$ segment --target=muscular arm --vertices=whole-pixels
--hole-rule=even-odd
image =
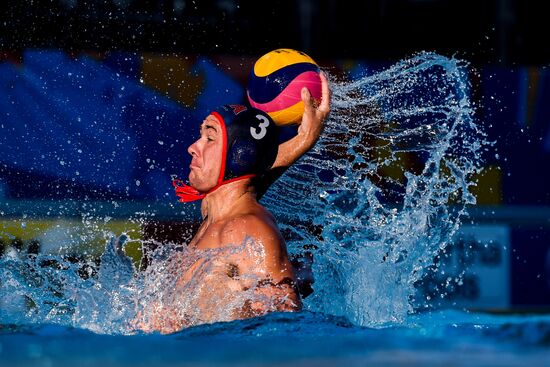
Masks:
[[[301,92],[301,97],[304,104],[304,113],[296,136],[281,144],[275,161],[270,171],[265,174],[257,184],[258,198],[262,196],[272,183],[276,181],[289,167],[314,146],[321,134],[323,129],[323,124],[330,111],[330,100],[331,96],[328,81],[324,73],[321,73],[322,89],[322,102],[316,107],[316,102],[307,88],[303,88]]]
[[[323,123],[330,111],[330,91],[328,81],[324,73],[321,73],[322,89],[322,99],[320,104],[316,108],[316,102],[307,88],[303,88],[301,92],[301,97],[304,104],[304,113],[296,136],[285,142],[279,146],[279,151],[275,162],[271,168],[274,169],[281,167],[288,167],[298,160],[304,154],[312,148],[319,138],[323,129]]]

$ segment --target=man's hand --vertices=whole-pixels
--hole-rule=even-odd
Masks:
[[[323,72],[321,72],[320,76],[322,84],[322,97],[321,101],[317,101],[312,97],[310,92],[306,87],[302,88],[301,95],[302,100],[304,103],[304,113],[302,117],[301,123],[298,129],[298,135],[302,135],[307,143],[311,145],[308,149],[312,147],[321,135],[324,126],[324,122],[330,111],[330,91],[327,78]]]
[[[324,122],[330,111],[330,103],[331,95],[328,80],[322,71],[320,74],[322,85],[322,99],[320,103],[314,99],[308,89],[304,87],[301,92],[302,101],[304,102],[304,112],[301,123],[298,129],[298,134],[294,137],[279,146],[279,151],[275,162],[271,168],[274,169],[284,167],[288,167],[298,160],[304,154],[312,148],[319,138],[323,130]]]

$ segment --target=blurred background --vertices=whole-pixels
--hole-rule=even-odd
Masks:
[[[451,1],[439,0],[318,1],[142,0],[4,0],[0,5],[0,254],[18,256],[23,253],[64,251],[75,256],[101,250],[108,233],[127,232],[135,238],[181,241],[198,222],[198,207],[183,207],[174,200],[171,176],[186,177],[189,158],[185,148],[196,138],[196,124],[216,105],[244,100],[247,76],[257,57],[280,46],[305,51],[333,75],[364,76],[424,50],[470,62],[469,75],[477,119],[495,145],[485,156],[485,169],[475,189],[477,202],[450,251],[444,273],[423,284],[428,295],[451,275],[463,275],[463,282],[441,302],[454,306],[498,312],[549,311],[550,303],[550,49],[544,44],[550,33],[550,25],[539,2],[510,0]],[[139,247],[128,249],[137,260],[141,253]]]

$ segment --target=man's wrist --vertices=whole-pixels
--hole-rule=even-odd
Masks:
[[[304,145],[308,146],[308,148],[310,148],[316,143],[320,136],[320,132],[316,131],[306,131],[308,132],[304,132],[302,138]]]

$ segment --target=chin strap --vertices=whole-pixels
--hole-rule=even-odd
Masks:
[[[182,181],[178,179],[173,179],[172,183],[175,188],[175,192],[178,197],[180,202],[191,202],[203,199],[206,195],[205,193],[201,193],[197,190],[191,186],[186,184]]]
[[[191,202],[203,199],[206,195],[214,191],[220,187],[226,184],[240,180],[255,177],[255,174],[248,174],[220,182],[220,183],[208,191],[204,193],[200,192],[191,186],[186,184],[182,181],[178,179],[174,179],[172,182],[175,188],[175,192],[178,197],[180,202]]]

